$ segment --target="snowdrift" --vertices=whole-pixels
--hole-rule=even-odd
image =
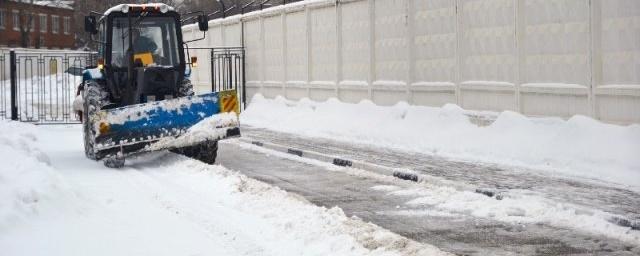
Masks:
[[[37,138],[36,128],[32,125],[6,121],[0,121],[0,158],[2,162],[0,166],[0,230],[27,220],[37,214],[43,202],[59,195],[62,191],[62,182],[50,166],[50,158],[36,146]]]
[[[349,141],[429,154],[460,160],[502,164],[546,171],[553,175],[566,175],[608,181],[640,188],[640,125],[622,126],[607,124],[582,116],[576,116],[568,120],[556,118],[530,118],[514,112],[501,112],[493,124],[483,127],[473,124],[468,117],[469,112],[455,105],[446,105],[440,108],[417,106],[400,103],[390,107],[382,107],[365,100],[358,104],[347,104],[334,99],[323,102],[314,102],[306,98],[296,102],[281,98],[267,99],[257,94],[241,116],[241,123],[248,125],[309,136]]]
[[[347,217],[339,207],[327,208],[315,206],[302,198],[219,165],[210,165],[169,152],[157,152],[140,156],[124,168],[116,171],[83,157],[81,126],[38,126],[15,122],[0,121],[0,154],[3,163],[0,167],[0,251],[5,255],[450,255],[430,245],[417,243],[355,217]],[[206,130],[215,120],[196,126],[195,130]]]

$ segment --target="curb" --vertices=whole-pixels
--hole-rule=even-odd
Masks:
[[[343,167],[349,167],[358,169],[369,170],[385,175],[392,176],[397,178],[414,182],[419,182],[426,179],[423,176],[410,172],[399,171],[389,167],[378,165],[356,160],[352,160],[328,155],[326,154],[310,151],[304,151],[296,148],[292,148],[275,144],[267,143],[261,141],[246,139],[248,138],[240,138],[241,141],[257,146],[288,154],[320,161]]]
[[[430,180],[429,176],[421,175],[411,171],[403,171],[403,170],[356,160],[345,159],[321,153],[310,151],[306,151],[295,148],[249,139],[243,136],[240,141],[279,152],[332,164],[337,166],[346,167],[371,171],[383,175],[391,176],[399,179],[418,183],[423,181]],[[503,191],[494,191],[490,189],[480,188],[476,188],[474,192],[478,193],[497,200],[501,200],[505,198]]]

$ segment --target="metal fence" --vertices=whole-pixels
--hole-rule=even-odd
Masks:
[[[211,48],[211,57],[212,91],[216,92],[224,90],[236,89],[239,97],[241,99],[243,107],[244,107],[246,100],[245,86],[244,57],[244,48],[240,47],[230,47],[226,48]]]
[[[245,89],[246,85],[245,72],[245,51],[243,47],[216,47],[210,48],[194,47],[190,47],[186,50],[190,51],[191,56],[209,56],[208,64],[203,62],[202,69],[194,69],[191,78],[195,85],[201,86],[206,85],[212,92],[216,92],[235,89],[242,104],[243,109],[246,101],[246,94]],[[198,73],[202,71],[208,74]]]
[[[79,118],[72,109],[72,104],[78,87],[82,81],[81,73],[85,66],[95,65],[97,57],[95,53],[89,52],[33,51],[8,51],[0,49],[0,119],[9,119],[40,124],[57,124],[80,123]],[[243,107],[246,103],[244,61],[244,49],[240,47],[230,48],[190,48],[210,51],[211,90],[215,92],[225,90],[236,89]]]
[[[16,120],[41,124],[51,124],[58,123],[62,124],[79,122],[79,117],[72,111],[72,103],[75,97],[78,85],[82,82],[81,72],[84,67],[95,64],[96,54],[89,52],[36,51],[15,51],[0,51],[0,118]]]

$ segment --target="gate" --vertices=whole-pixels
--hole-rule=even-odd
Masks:
[[[243,109],[246,103],[245,82],[245,51],[243,47],[231,47],[207,48],[189,47],[189,50],[194,50],[203,53],[209,50],[209,60],[211,91],[216,92],[227,90],[236,89],[238,97],[241,101]]]
[[[60,124],[79,123],[79,117],[72,111],[72,103],[75,98],[77,88],[82,80],[81,73],[85,66],[93,65],[95,61],[95,54],[88,52],[48,51],[0,51],[0,119],[9,119],[40,124]]]
[[[0,48],[0,119],[9,119],[40,124],[61,124],[80,123],[79,118],[72,110],[72,105],[78,87],[82,80],[81,73],[85,66],[95,65],[97,56],[93,52],[48,51],[4,51]],[[189,49],[210,51],[211,91],[216,92],[224,90],[236,89],[243,109],[246,103],[245,82],[245,68],[244,47],[228,47],[226,48],[189,48]]]

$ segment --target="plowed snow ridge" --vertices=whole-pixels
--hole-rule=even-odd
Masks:
[[[1,121],[0,126],[0,149],[4,164],[0,169],[0,251],[9,255],[335,255],[445,255],[439,250],[431,246],[417,243],[355,218],[349,218],[338,208],[327,209],[315,206],[296,196],[223,167],[209,165],[169,153],[149,154],[129,162],[126,168],[120,170],[106,169],[102,164],[85,159],[82,150],[80,126],[42,128],[24,124]]]

